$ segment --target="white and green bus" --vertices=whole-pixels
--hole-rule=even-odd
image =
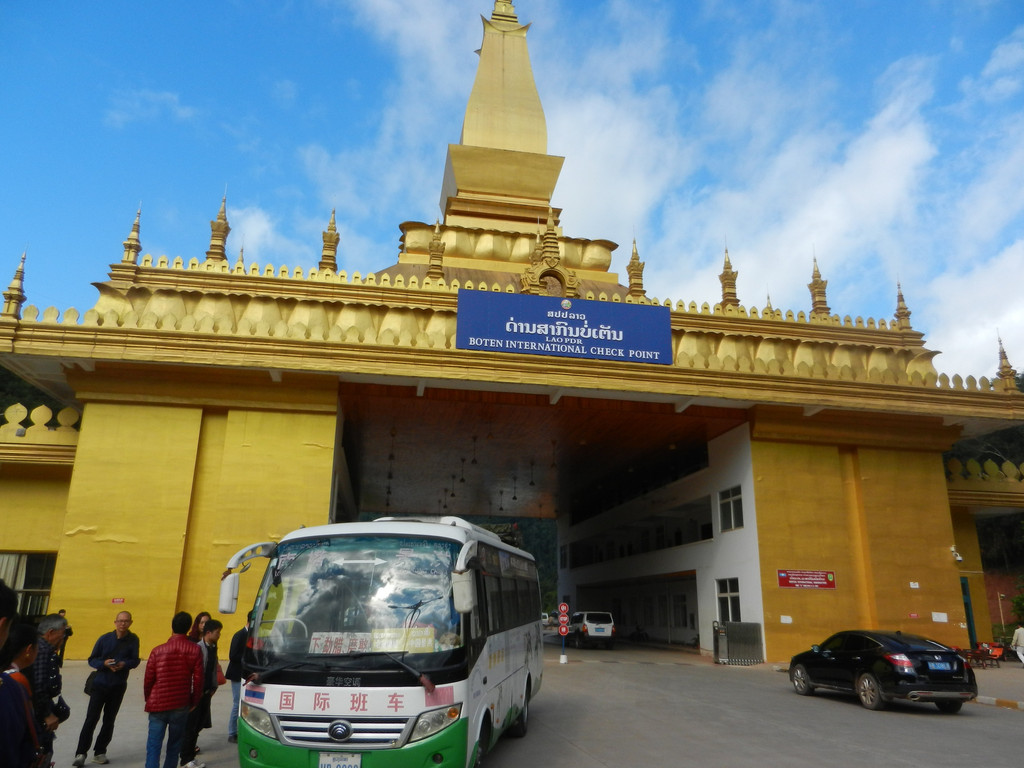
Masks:
[[[254,606],[243,665],[249,678],[242,688],[237,736],[242,768],[359,768],[476,766],[502,733],[526,734],[530,699],[540,690],[543,667],[540,597],[536,566],[531,554],[504,543],[497,535],[456,517],[430,519],[398,518],[306,528],[289,533],[279,541],[254,544],[230,559],[221,586],[220,613],[232,613],[236,609],[239,577],[253,558],[270,558]]]

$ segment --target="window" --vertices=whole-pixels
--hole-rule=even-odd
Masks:
[[[37,620],[49,613],[49,600],[56,560],[56,553],[23,554],[19,553],[0,553],[0,578],[18,594],[18,613],[27,620]]]
[[[719,505],[721,528],[722,532],[743,527],[743,519],[741,490],[740,486],[736,486],[719,493]]]
[[[673,594],[673,626],[682,628],[686,628],[687,624],[687,598],[686,594]]]
[[[724,622],[737,622],[741,621],[738,578],[717,579],[719,612],[719,621]]]

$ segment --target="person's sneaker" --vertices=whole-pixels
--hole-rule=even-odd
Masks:
[[[206,768],[206,764],[193,759],[182,768]]]
[[[92,762],[99,764],[107,764],[110,762],[104,753],[98,753],[94,755]]]
[[[72,765],[80,768],[85,765],[86,756],[85,754],[79,754],[75,756]]]
[[[232,734],[228,736],[228,741],[231,743],[237,743],[238,739],[236,734]]]

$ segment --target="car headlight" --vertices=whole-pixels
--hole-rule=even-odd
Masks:
[[[418,717],[409,739],[410,742],[419,741],[441,731],[459,719],[461,714],[461,704],[424,712]]]
[[[250,726],[257,731],[268,737],[276,739],[271,717],[266,711],[252,706],[242,701],[240,708],[240,717]]]

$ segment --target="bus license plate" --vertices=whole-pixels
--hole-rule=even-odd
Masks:
[[[951,662],[929,662],[927,663],[929,670],[938,671],[951,671]]]
[[[318,768],[361,768],[361,754],[355,753],[321,752],[319,760]]]

